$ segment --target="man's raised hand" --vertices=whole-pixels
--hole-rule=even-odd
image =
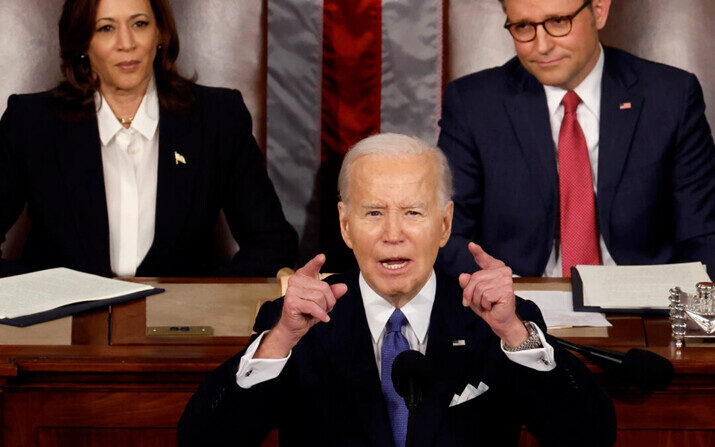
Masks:
[[[337,300],[347,292],[347,286],[342,283],[330,285],[319,279],[319,273],[326,259],[325,255],[319,254],[307,263],[292,276],[288,279],[288,285],[284,299],[281,316],[277,324],[266,336],[253,358],[284,358],[312,326],[320,322],[327,322],[331,319],[328,314],[333,308]]]
[[[514,347],[522,343],[528,336],[528,332],[515,311],[515,299],[511,269],[501,261],[490,256],[477,244],[470,242],[468,248],[481,270],[470,274],[464,273],[459,276],[459,283],[463,290],[463,306],[469,307],[487,323],[497,335],[508,345]]]

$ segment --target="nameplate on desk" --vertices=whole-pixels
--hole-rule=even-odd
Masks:
[[[146,327],[146,336],[173,337],[192,337],[213,336],[213,328],[210,326],[152,326],[150,327]]]

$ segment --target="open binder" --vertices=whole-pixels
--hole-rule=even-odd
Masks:
[[[165,290],[144,284],[132,283],[111,279],[63,268],[58,268],[0,279],[0,324],[21,327],[28,326],[64,317],[81,312],[120,303],[161,293]]]

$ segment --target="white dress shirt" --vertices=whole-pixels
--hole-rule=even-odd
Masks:
[[[604,49],[600,45],[600,55],[596,65],[589,74],[574,90],[582,100],[577,109],[577,119],[583,131],[588,149],[593,181],[594,193],[597,191],[600,110],[601,94],[601,84],[603,72],[604,60]],[[554,86],[544,85],[550,119],[552,135],[558,159],[558,143],[560,129],[564,114],[564,107],[561,102],[567,90]],[[562,263],[560,237],[554,239],[554,245],[545,269],[543,276],[550,277],[562,277]],[[603,237],[599,234],[599,242],[601,254],[602,265],[616,265],[606,247]]]
[[[433,271],[428,281],[418,294],[401,308],[408,322],[401,329],[411,348],[425,354],[427,346],[430,318],[436,294],[436,277]],[[381,350],[384,339],[386,323],[396,308],[372,290],[360,272],[359,285],[372,342],[378,373],[381,378]],[[238,385],[245,389],[278,376],[290,357],[290,353],[284,359],[252,359],[263,337],[269,331],[265,331],[250,344],[245,354],[241,357],[236,379]],[[542,348],[513,352],[504,351],[502,342],[502,350],[510,360],[527,367],[541,371],[548,371],[554,369],[556,365],[552,347],[547,343],[541,330],[537,328],[542,344]]]
[[[158,161],[158,142],[159,102],[153,78],[129,128],[125,128],[117,119],[104,98],[99,93],[95,94],[95,102],[99,108],[97,112],[98,129],[100,138],[109,228],[109,248],[111,271],[118,276],[133,276],[149,250],[154,239]]]

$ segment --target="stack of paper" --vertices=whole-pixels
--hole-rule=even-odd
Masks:
[[[704,265],[699,262],[676,264],[641,266],[590,266],[580,265],[576,268],[582,284],[582,303],[584,307],[599,307],[603,309],[627,310],[650,309],[667,309],[669,305],[669,290],[676,286],[689,293],[695,293],[695,287],[697,283],[710,281]]]
[[[548,329],[580,326],[603,327],[607,327],[611,326],[603,314],[590,312],[575,312],[573,308],[572,293],[560,291],[525,291],[521,290],[515,293],[521,297],[535,302],[541,311]]]
[[[0,323],[21,325],[32,324],[72,314],[72,309],[66,307],[83,303],[122,298],[130,299],[163,291],[147,285],[116,280],[63,268],[57,268],[0,279]],[[33,315],[41,315],[37,318],[18,322],[13,320]],[[77,311],[87,310],[85,306]],[[52,313],[61,308],[65,310]]]

